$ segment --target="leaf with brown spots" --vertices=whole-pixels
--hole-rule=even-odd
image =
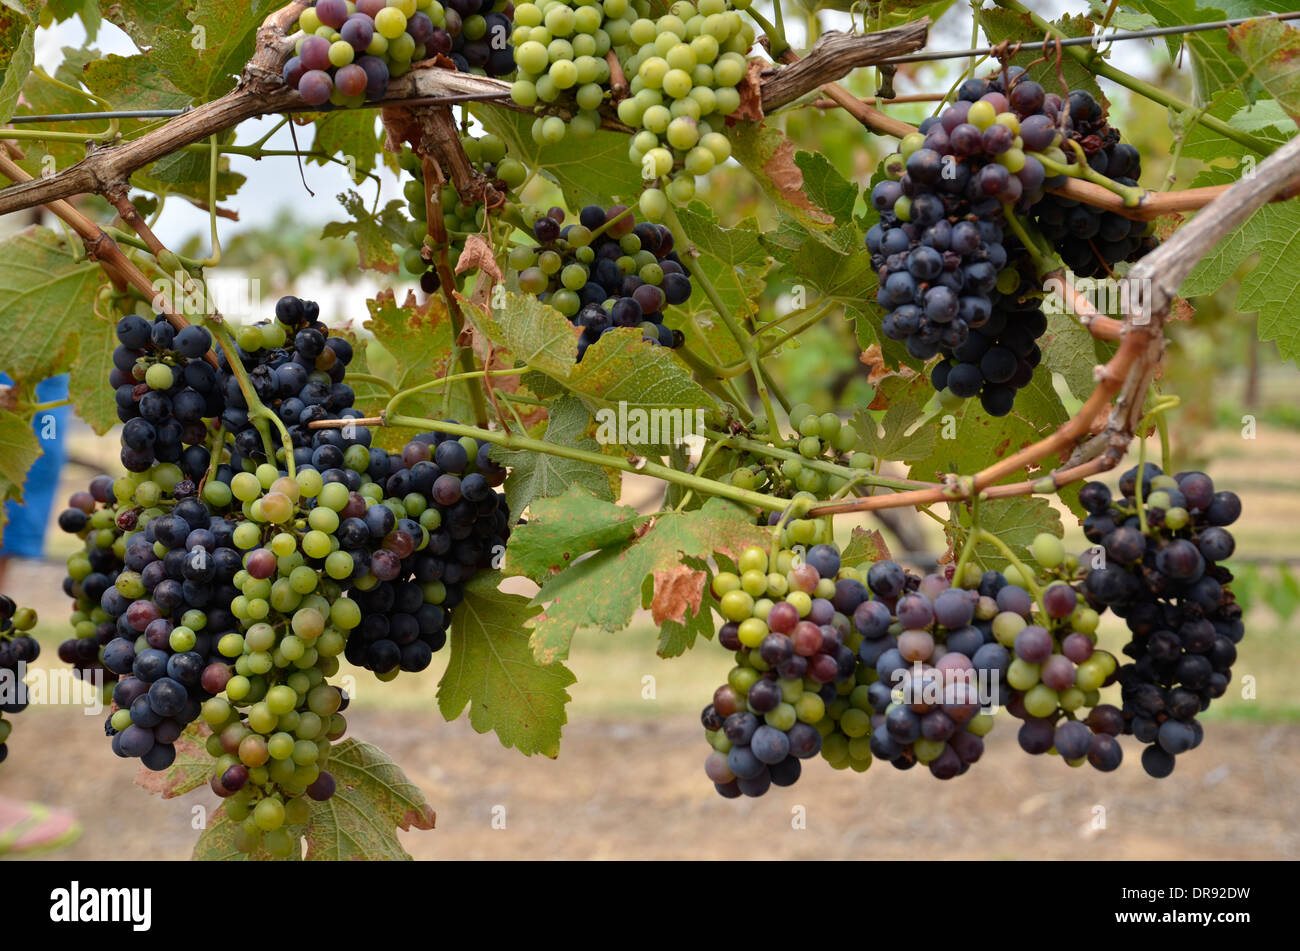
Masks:
[[[881,532],[854,526],[848,543],[841,554],[841,564],[845,567],[869,566],[879,561],[891,560],[892,556]]]
[[[572,564],[584,554],[626,541],[642,528],[648,527],[649,519],[638,515],[634,509],[599,499],[580,485],[573,485],[562,495],[537,500],[532,504],[529,520],[514,529],[507,545],[506,572],[512,575],[523,575],[540,584],[547,578]]]
[[[651,605],[652,619],[658,624],[663,624],[667,619],[682,623],[689,614],[698,615],[707,575],[705,571],[693,569],[686,564],[679,564],[666,569],[654,571],[654,593]]]
[[[473,303],[485,311],[491,298],[492,288],[503,281],[503,276],[490,245],[481,234],[473,234],[467,237],[464,248],[455,265],[455,274],[475,269],[481,271],[472,295]]]
[[[740,96],[740,106],[728,118],[732,120],[759,122],[763,120],[761,80],[761,74],[771,66],[760,60],[754,59],[749,61],[746,74],[736,88]]]

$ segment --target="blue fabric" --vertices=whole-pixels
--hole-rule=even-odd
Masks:
[[[65,430],[70,420],[70,408],[66,406],[36,414],[32,425],[44,454],[29,469],[23,489],[23,503],[8,501],[5,506],[8,519],[4,532],[4,540],[0,556],[39,558],[43,554],[45,534],[58,487],[59,474],[66,460]],[[64,374],[43,381],[35,387],[35,396],[38,402],[50,402],[68,398],[68,376]],[[9,378],[0,373],[0,383],[10,385]]]

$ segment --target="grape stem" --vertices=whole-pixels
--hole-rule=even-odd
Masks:
[[[492,370],[474,370],[455,374],[428,381],[396,392],[390,399],[382,413],[385,417],[395,412],[399,404],[405,399],[416,394],[445,384],[467,380],[501,376],[517,376],[529,370],[526,366],[522,368],[507,368]]]
[[[796,452],[744,437],[705,429],[702,434],[711,439],[728,441],[734,447],[754,454],[782,460],[798,461],[807,468],[848,480],[857,477],[862,471],[818,459],[809,459]],[[933,487],[931,483],[902,479],[898,479],[871,474],[862,484],[898,489],[914,489],[920,487]]]
[[[1042,608],[1042,590],[1035,581],[1032,573],[1000,537],[984,529],[976,529],[971,535],[978,540],[987,542],[997,548],[1007,561],[1015,566],[1022,577],[1024,585]]]
[[[224,325],[214,320],[208,320],[209,331],[224,353],[229,370],[236,379],[242,395],[248,407],[248,415],[259,433],[269,461],[274,465],[276,456],[267,422],[272,423],[278,431],[284,451],[286,471],[290,479],[296,476],[292,440],[279,416],[264,405],[258,396],[234,347],[234,343]]]

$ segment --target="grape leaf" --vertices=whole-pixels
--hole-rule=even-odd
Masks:
[[[332,748],[326,767],[336,781],[336,794],[324,802],[312,802],[309,822],[306,828],[307,859],[323,861],[366,860],[410,860],[396,836],[396,830],[432,830],[435,825],[435,813],[422,792],[380,748],[349,737]]]
[[[1300,58],[1300,31],[1285,23],[1274,20],[1254,20],[1227,31],[1229,49],[1243,60],[1250,71],[1269,92],[1288,115],[1300,123],[1300,70],[1296,65]]]
[[[862,4],[853,0],[820,0],[815,6],[841,10],[847,12],[859,7],[865,7],[864,14],[867,29],[873,31],[887,29],[909,23],[924,17],[929,17],[932,23],[936,23],[939,19],[953,4],[954,0],[890,0],[889,4],[877,3]]]
[[[1275,147],[1279,147],[1296,133],[1296,125],[1275,99],[1260,98],[1252,105],[1247,104],[1245,95],[1238,89],[1223,92],[1208,114],[1240,130],[1251,134]],[[1241,170],[1242,158],[1247,152],[1244,146],[1207,127],[1203,122],[1198,122],[1186,130],[1183,157],[1201,159],[1208,162],[1226,159]],[[1252,162],[1258,159],[1251,151]]]
[[[1258,260],[1242,279],[1234,306],[1239,312],[1258,312],[1258,336],[1261,341],[1275,341],[1284,360],[1300,362],[1300,324],[1292,317],[1300,308],[1300,203],[1289,201],[1264,205],[1242,226],[1227,236],[1206,255],[1183,283],[1179,292],[1188,297],[1214,293],[1249,259],[1258,254]],[[1236,177],[1230,172],[1211,168],[1195,179],[1194,186],[1221,184]]]
[[[733,157],[752,173],[753,178],[780,210],[806,228],[815,230],[836,223],[836,212],[819,205],[805,183],[805,170],[798,162],[795,143],[783,133],[775,123],[765,121],[758,123],[739,123],[728,131],[732,141]],[[833,167],[825,163],[826,178],[814,184],[813,191],[838,200],[838,187],[829,184]]]
[[[76,261],[62,239],[49,229],[34,226],[0,242],[0,259],[6,263],[0,271],[0,323],[6,330],[0,337],[0,369],[18,383],[35,383],[73,368],[79,351],[78,338],[83,334],[105,333],[103,325],[94,315],[93,308],[102,273],[92,261]],[[88,389],[72,389],[75,404],[96,396]],[[92,382],[95,389],[107,388],[104,377]],[[83,388],[91,383],[79,377]]]
[[[207,751],[205,746],[206,738],[211,732],[207,725],[195,722],[188,725],[175,744],[176,758],[166,770],[156,772],[141,765],[135,778],[136,785],[165,799],[178,797],[208,784],[213,774],[215,760]]]
[[[540,584],[548,577],[568,566],[585,553],[625,541],[634,534],[643,518],[633,509],[596,496],[576,483],[561,495],[537,500],[533,505],[528,521],[515,527],[508,542],[506,566],[510,574],[525,576]]]
[[[338,200],[350,217],[349,221],[327,223],[322,230],[322,237],[352,238],[358,250],[360,267],[395,274],[400,268],[399,259],[393,245],[406,243],[406,224],[408,220],[403,210],[405,204],[399,199],[392,200],[376,215],[371,215],[363,199],[355,192],[349,191],[338,196]]]
[[[30,419],[25,416],[0,408],[0,500],[21,502],[27,472],[35,461],[43,454]],[[0,539],[2,539],[4,523],[7,519],[7,510],[0,507]]]
[[[217,98],[234,87],[237,77],[253,54],[256,31],[266,17],[281,4],[276,0],[250,0],[246,3],[230,3],[225,0],[196,0],[185,16],[190,23],[179,28],[168,26],[156,30],[149,54],[156,61],[161,74],[178,89],[204,102]]]
[[[511,470],[505,484],[505,490],[511,514],[517,518],[536,500],[561,495],[572,485],[583,486],[599,499],[612,501],[614,494],[605,470],[593,463],[570,459],[547,453],[505,449],[494,446],[490,452],[491,459]],[[566,395],[551,402],[548,407],[549,417],[544,442],[598,453],[602,447],[593,439],[584,435],[592,420],[590,411],[576,398]]]
[[[1157,25],[1156,19],[1149,14],[1134,12],[1121,5],[1116,7],[1109,15],[1109,27],[1127,31],[1137,31]],[[1089,15],[1099,25],[1105,18],[1111,5],[1105,0],[1089,0]]]
[[[630,409],[679,409],[712,408],[716,402],[691,376],[669,348],[649,345],[638,328],[617,328],[603,336],[585,352],[583,360],[575,366],[567,381],[569,388],[590,407],[617,407],[621,401]]]
[[[532,138],[531,129],[534,116],[496,107],[471,109],[487,131],[500,136],[506,143],[510,155],[557,182],[569,207],[573,210],[592,203],[606,206],[613,198],[634,199],[642,189],[640,168],[628,159],[628,138],[624,134],[602,130],[586,140],[569,135],[555,145],[540,145]]]
[[[1015,406],[1010,414],[996,419],[985,413],[977,399],[965,400],[959,408],[944,411],[933,423],[940,430],[933,451],[925,458],[912,461],[911,478],[930,481],[946,473],[971,475],[990,464],[1038,440],[1065,421],[1067,414],[1052,384],[1050,373],[1036,373],[1032,381],[1016,393]],[[1006,479],[1025,479],[1024,473],[1016,473]],[[1048,459],[1044,464],[1049,467],[1053,464]]]
[[[34,39],[35,25],[30,17],[22,10],[6,2],[0,5],[0,125],[6,124],[14,114],[20,93],[34,65]]]
[[[867,410],[860,408],[851,421],[858,434],[857,448],[882,460],[895,460],[908,461],[923,458],[935,450],[936,441],[934,421],[925,421],[912,432],[908,433],[922,418],[924,407],[932,395],[932,388],[924,375],[914,377],[890,376],[880,382],[879,392],[890,402],[880,422]]]
[[[331,157],[337,156],[349,164],[349,172],[355,180],[358,175],[372,171],[376,166],[377,157],[382,150],[383,137],[375,113],[364,109],[328,112],[315,117],[315,134],[313,142],[313,156],[309,161],[322,166],[329,164]]]
[[[1061,538],[1064,531],[1059,513],[1046,498],[1032,496],[1007,498],[980,505],[980,527],[997,536],[1024,562],[1030,558],[1028,548],[1034,537],[1045,532]],[[999,550],[989,545],[980,545],[976,551],[976,559],[988,569],[1003,570],[1010,562]],[[971,522],[969,506],[964,504],[958,507],[958,519],[961,529],[955,532],[952,527],[946,529],[955,551],[960,550],[969,531]]]
[[[1244,64],[1229,51],[1226,30],[1209,30],[1166,37],[1166,42],[1170,57],[1177,61],[1181,50],[1185,49],[1191,61],[1197,102],[1210,102],[1222,91],[1235,85],[1246,72]],[[1232,0],[1223,3],[1201,4],[1196,0],[1133,0],[1132,6],[1153,16],[1161,26],[1175,26],[1216,21],[1228,18],[1224,8],[1234,5]],[[1234,7],[1234,15],[1248,15],[1254,11]],[[1247,95],[1253,99],[1253,92],[1247,89]],[[1270,6],[1267,2],[1253,5]]]
[[[175,87],[161,72],[152,58],[145,54],[123,56],[115,54],[103,55],[95,51],[88,51],[95,55],[80,70],[79,80],[89,89],[107,101],[117,103],[129,103],[131,109],[169,109],[182,108],[190,102],[190,97]],[[70,51],[65,48],[65,63]]]
[[[396,390],[405,389],[449,374],[452,349],[452,329],[445,305],[440,297],[430,297],[423,305],[417,302],[413,292],[408,292],[405,303],[398,306],[392,289],[383,289],[376,298],[367,302],[370,315],[363,326],[395,361],[395,372],[391,379]],[[395,410],[402,415],[430,418],[466,418],[467,399],[462,396],[464,383],[453,383],[414,394],[404,399]],[[399,427],[385,427],[376,431],[374,443],[388,449],[399,449],[418,431]],[[379,410],[387,401],[387,395],[376,389],[365,405],[357,407],[368,413]],[[441,412],[445,404],[448,414]]]
[[[823,154],[800,151],[795,154],[795,163],[803,173],[803,184],[807,196],[832,216],[836,224],[844,224],[851,221],[859,193],[857,186],[846,181]]]
[[[1004,41],[1041,42],[1043,38],[1041,30],[1034,26],[1029,17],[1010,10],[994,8],[980,10],[980,24],[985,34],[994,45]],[[1037,49],[1020,53],[1009,59],[1009,63],[1026,68],[1030,78],[1039,83],[1049,92],[1060,92],[1060,82],[1057,77],[1055,56],[1050,57],[1050,61],[1029,65],[1043,56]],[[1068,54],[1061,58],[1061,73],[1070,90],[1083,89],[1090,93],[1104,106],[1108,101],[1103,94],[1093,74]],[[1067,15],[1052,23],[1066,37],[1081,37],[1093,35],[1092,24],[1086,17]]]
[[[151,47],[159,31],[163,29],[186,31],[192,26],[186,15],[195,7],[195,0],[119,0],[105,5],[105,18],[128,34],[137,45],[143,48]]]
[[[854,567],[869,566],[879,561],[888,560],[892,557],[883,536],[879,531],[855,526],[851,530],[850,540],[841,553],[841,565],[845,567]]]
[[[307,846],[307,861],[410,860],[411,856],[401,847],[396,830],[433,830],[436,816],[421,791],[381,749],[349,737],[333,747],[327,766],[336,781],[336,794],[324,802],[309,801],[310,817],[304,830]],[[272,857],[262,849],[247,856],[235,847],[235,834],[240,824],[228,817],[223,806],[212,814],[212,820],[198,839],[192,859],[208,861],[268,860]],[[300,852],[293,853],[285,860],[302,860]]]
[[[449,722],[470,706],[470,725],[477,732],[495,731],[502,744],[529,755],[539,752],[552,758],[558,755],[562,727],[567,721],[564,706],[571,699],[565,688],[577,681],[571,672],[560,663],[542,664],[535,659],[525,628],[538,610],[526,597],[498,591],[499,573],[480,573],[464,586],[464,599],[454,613],[450,637],[450,661],[437,690],[438,708]]]
[[[533,369],[560,379],[567,379],[575,363],[578,329],[558,311],[531,295],[505,293],[503,306],[493,308],[488,330],[494,342],[506,347],[515,358]]]
[[[657,655],[663,658],[678,657],[694,647],[700,637],[710,641],[715,634],[713,609],[716,605],[710,590],[712,575],[703,559],[684,557],[681,563],[665,571],[658,571],[646,577],[643,585],[642,600],[643,607],[650,607],[660,627]],[[673,606],[681,608],[680,617],[662,617],[659,611],[654,610],[657,601],[662,605],[666,588],[675,587],[664,583],[668,577],[676,577],[679,582],[673,593],[676,600]]]
[[[1039,342],[1043,354],[1042,365],[1051,371],[1062,375],[1074,396],[1081,400],[1086,400],[1095,387],[1094,369],[1098,362],[1093,336],[1073,315],[1045,310],[1048,317],[1048,330]]]
[[[539,662],[550,664],[566,657],[576,629],[593,626],[611,632],[625,628],[642,602],[645,577],[667,565],[679,563],[683,557],[705,559],[716,551],[736,557],[746,546],[766,544],[771,538],[756,524],[748,510],[719,499],[711,499],[699,510],[660,514],[648,529],[622,545],[606,547],[548,579],[533,600],[533,605],[546,605],[545,611],[531,620],[531,646]]]
[[[92,315],[78,336],[77,357],[70,370],[69,392],[77,395],[75,406],[77,415],[101,436],[119,424],[114,390],[106,384],[113,369],[112,356],[117,344],[114,325],[110,320]]]
[[[757,299],[764,289],[764,278],[770,266],[769,257],[761,243],[756,223],[749,218],[734,229],[719,226],[711,208],[697,200],[678,212],[682,228],[693,247],[678,250],[693,273],[699,273],[711,283],[728,312],[743,329],[757,311]],[[744,357],[734,337],[718,316],[716,307],[698,285],[687,302],[672,309],[670,315],[679,310],[692,316],[690,321],[669,320],[670,325],[683,330],[694,347],[703,345],[710,358],[719,365],[734,364]]]

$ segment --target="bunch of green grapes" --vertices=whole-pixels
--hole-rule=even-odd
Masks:
[[[514,60],[518,68],[510,95],[518,105],[549,111],[559,108],[572,114],[567,121],[556,114],[540,115],[533,123],[532,136],[540,144],[553,144],[563,140],[567,128],[576,138],[590,138],[602,124],[598,111],[608,95],[611,73],[605,57],[614,47],[628,44],[633,23],[650,11],[646,0],[542,0],[517,4],[514,13]]]
[[[723,118],[740,107],[740,95],[736,88],[747,72],[746,54],[754,42],[754,30],[725,0],[700,0],[699,4],[678,0],[667,14],[655,20],[641,19],[631,24],[630,39],[634,52],[623,61],[631,95],[618,104],[618,119],[638,131],[632,141],[628,156],[641,167],[643,179],[651,186],[642,193],[641,210],[650,220],[658,220],[666,212],[668,199],[683,204],[695,196],[695,178],[730,158],[731,144],[721,133]],[[672,177],[665,191],[658,188],[661,180]]]
[[[399,154],[399,165],[412,177],[403,186],[411,217],[406,226],[407,245],[399,248],[404,269],[419,277],[422,289],[431,294],[439,290],[440,282],[436,268],[430,262],[440,249],[429,233],[425,200],[425,184],[420,157],[407,147]],[[505,141],[490,133],[478,137],[463,135],[459,141],[476,172],[485,179],[494,193],[507,203],[515,201],[514,191],[527,179],[527,170],[520,162],[507,156]],[[453,268],[464,249],[466,237],[471,234],[484,233],[490,212],[485,204],[468,202],[449,181],[442,186],[441,197],[448,259]],[[457,279],[462,282],[470,277],[475,271],[466,271]]]
[[[876,460],[866,452],[855,451],[858,439],[856,431],[832,412],[818,414],[807,404],[792,406],[790,417],[797,434],[774,445],[789,455],[785,458],[775,458],[755,453],[742,453],[728,479],[730,483],[744,489],[760,490],[781,498],[791,498],[802,491],[812,498],[822,498],[844,489],[849,481],[843,475],[821,467],[823,463],[846,466],[865,475],[872,471]],[[755,432],[761,432],[763,427],[755,423]]]

